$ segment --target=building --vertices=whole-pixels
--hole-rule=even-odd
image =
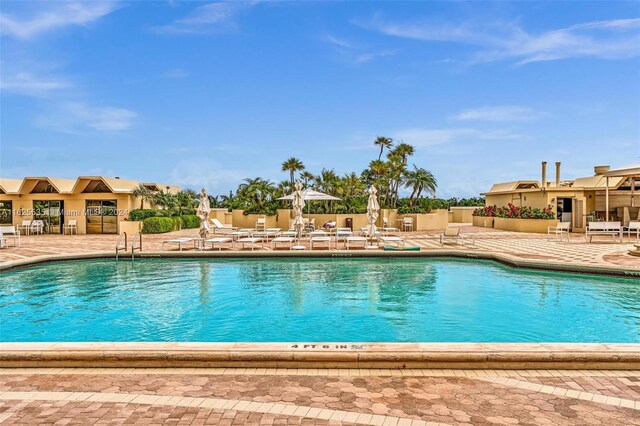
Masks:
[[[0,178],[0,223],[18,225],[27,220],[44,220],[46,233],[63,233],[63,224],[68,224],[70,220],[76,220],[78,234],[118,234],[118,222],[128,218],[130,210],[141,207],[141,199],[133,195],[134,190],[141,185],[154,192],[164,191],[175,194],[181,187],[121,179],[117,177],[91,176],[82,176],[74,180],[48,177],[26,177],[22,179],[14,179]],[[148,202],[144,207],[151,207]]]
[[[547,180],[547,163],[542,161],[541,180],[523,180],[494,184],[489,192],[481,194],[486,197],[486,205],[505,206],[509,203],[521,207],[543,208],[551,206],[556,213],[559,220],[572,222],[572,229],[577,232],[583,232],[588,222],[594,220],[610,220],[621,221],[626,226],[630,220],[640,220],[640,197],[635,188],[636,182],[640,182],[640,163],[614,170],[607,166],[594,166],[594,175],[573,180],[561,180],[561,163],[557,161],[554,182]]]

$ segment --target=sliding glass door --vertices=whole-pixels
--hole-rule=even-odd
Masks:
[[[62,233],[64,218],[64,202],[60,200],[33,200],[33,207],[34,212],[33,219],[36,220],[42,220],[45,224],[43,232],[53,234],[58,234]]]
[[[87,219],[86,230],[87,234],[113,234],[117,233],[117,200],[87,200],[86,205],[86,221]]]

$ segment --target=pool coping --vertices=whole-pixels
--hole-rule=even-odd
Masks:
[[[268,252],[250,251],[209,252],[201,251],[175,252],[149,252],[135,253],[135,260],[167,258],[195,259],[208,258],[237,258],[241,259],[260,258],[328,258],[335,259],[387,257],[394,258],[451,258],[473,260],[490,260],[515,269],[540,270],[558,272],[604,275],[620,277],[640,277],[640,269],[626,268],[622,266],[580,265],[537,260],[525,260],[496,253],[483,252],[473,253],[444,249],[433,249],[428,251],[395,251],[339,250],[313,251],[272,251]],[[99,259],[116,259],[113,251],[106,252],[99,252],[75,254],[63,254],[36,256],[31,258],[5,262],[0,265],[0,272],[23,268],[39,264],[64,261]],[[120,261],[131,261],[131,256],[120,256]]]
[[[199,367],[292,368],[353,368],[403,369],[408,368],[437,369],[544,369],[601,370],[640,370],[640,344],[586,343],[411,343],[347,342],[254,343],[152,342],[106,342],[32,343],[8,342],[0,344],[0,368],[116,367],[120,368]]]

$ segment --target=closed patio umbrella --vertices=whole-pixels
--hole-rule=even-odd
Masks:
[[[294,227],[297,233],[298,238],[300,237],[305,226],[303,218],[303,211],[305,204],[303,197],[302,185],[300,182],[296,182],[295,186],[296,190],[293,195]]]
[[[380,207],[378,202],[377,195],[377,190],[373,185],[368,189],[369,195],[367,206],[367,216],[369,224],[367,228],[367,236],[371,238],[375,237],[376,230],[376,226],[375,224],[378,219]]]
[[[209,200],[205,189],[203,187],[200,192],[200,201],[196,211],[197,216],[200,218],[200,229],[199,233],[201,238],[206,238],[209,230],[209,224],[208,222],[209,214],[211,210]]]

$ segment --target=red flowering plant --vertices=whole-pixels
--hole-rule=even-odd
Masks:
[[[542,209],[538,208],[533,208],[525,206],[523,207],[518,207],[510,203],[505,207],[500,207],[496,209],[495,214],[496,217],[505,218],[534,219],[554,219],[555,215],[551,206]]]
[[[492,205],[494,206],[488,206],[476,208],[473,213],[473,216],[490,217],[495,217],[496,215],[497,205]]]

